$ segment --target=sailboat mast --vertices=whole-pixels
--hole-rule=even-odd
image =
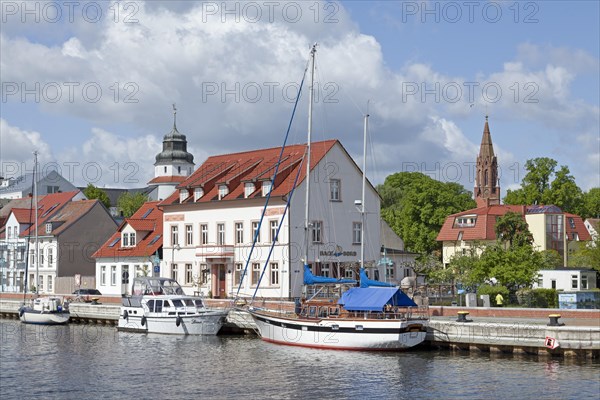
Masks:
[[[313,101],[314,89],[314,79],[315,63],[316,43],[312,46],[311,53],[311,78],[309,90],[308,126],[308,132],[306,154],[306,174],[305,213],[305,245],[304,264],[308,266],[309,248],[309,228],[310,227],[309,218],[310,182],[310,174],[311,164],[310,160],[311,156],[312,121]]]
[[[368,104],[367,106],[367,112],[364,117],[363,147],[362,177],[362,184],[361,207],[360,209],[361,213],[361,226],[360,259],[360,267],[363,268],[364,266],[364,242],[365,244],[364,236],[365,214],[365,197],[366,175],[366,151],[367,143],[368,121],[369,116],[368,111]]]
[[[34,160],[33,181],[34,213],[34,230],[35,252],[36,276],[35,288],[36,286],[36,294],[39,295],[39,281],[40,283],[39,274],[39,252],[38,229],[38,209],[37,186],[37,173],[38,167],[37,160],[38,152],[34,150]]]

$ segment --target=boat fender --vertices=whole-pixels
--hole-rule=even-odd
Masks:
[[[128,321],[128,317],[129,315],[127,310],[125,310],[123,314],[123,318]]]
[[[25,312],[24,308],[20,308],[19,311],[19,317],[22,317],[24,314],[24,310]]]
[[[146,318],[144,315],[141,319],[141,325],[144,326],[146,325]]]
[[[181,316],[177,316],[176,321],[176,325],[178,328],[181,324],[182,320]]]

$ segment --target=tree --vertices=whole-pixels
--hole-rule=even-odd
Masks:
[[[498,239],[502,242],[508,241],[510,247],[516,246],[519,247],[525,245],[531,245],[533,242],[533,237],[528,228],[528,225],[521,214],[514,212],[507,212],[506,214],[498,218],[495,228],[495,232]]]
[[[85,189],[84,188],[83,193],[89,200],[98,199],[108,210],[111,206],[110,199],[105,191],[89,183]]]
[[[588,192],[584,193],[582,197],[583,207],[583,211],[580,215],[583,219],[590,218],[600,218],[600,188],[591,188]]]
[[[132,194],[128,192],[124,192],[119,198],[118,201],[118,207],[122,212],[124,217],[127,218],[131,217],[144,203],[148,201],[148,197],[140,192]]]
[[[498,284],[506,287],[512,292],[523,287],[530,287],[538,270],[544,268],[541,254],[528,245],[517,246],[505,249],[500,242],[487,246],[480,257],[480,263],[479,268],[484,271],[488,279],[495,278]]]
[[[569,266],[573,267],[588,268],[592,268],[600,273],[600,235],[596,235],[591,242],[578,242],[578,248],[573,254],[569,255],[568,262]]]
[[[471,195],[464,187],[456,183],[444,183],[417,172],[400,172],[387,177],[383,185],[379,185],[378,190],[382,198],[382,217],[398,235],[402,237],[408,249],[415,252],[428,253],[441,249],[441,244],[435,240],[447,216],[454,213],[475,207],[476,204]]]
[[[561,166],[557,172],[557,161],[546,157],[531,159],[526,161],[525,168],[528,172],[524,177],[521,183],[521,188],[514,190],[508,190],[504,200],[504,204],[520,204],[524,205],[543,204],[553,204],[559,207],[564,211],[580,215],[583,210],[582,204],[583,194],[581,190],[577,185],[567,166]]]

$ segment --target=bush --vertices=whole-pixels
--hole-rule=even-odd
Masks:
[[[517,299],[519,304],[531,308],[558,308],[558,293],[556,289],[547,289],[539,288],[537,289],[520,289],[517,293]]]
[[[497,306],[496,302],[496,298],[497,294],[501,294],[503,296],[505,304],[508,302],[509,296],[509,290],[505,286],[499,285],[491,286],[493,285],[484,284],[479,286],[477,290],[477,295],[490,295],[490,306]]]

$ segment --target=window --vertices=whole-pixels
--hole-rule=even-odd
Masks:
[[[204,245],[208,244],[208,225],[206,224],[202,224],[200,225],[201,237],[201,244]]]
[[[51,267],[53,263],[53,250],[50,246],[48,249],[48,266]]]
[[[193,277],[192,264],[187,264],[185,265],[186,269],[186,284],[192,284],[193,282]]]
[[[578,276],[576,275],[571,275],[572,283],[572,289],[577,289],[578,287]]]
[[[203,188],[195,188],[194,191],[194,199],[195,201],[201,198],[204,194]]]
[[[353,222],[352,228],[353,230],[352,236],[352,240],[353,244],[360,244],[362,240],[361,233],[362,223],[360,222]]]
[[[186,189],[180,189],[179,193],[179,197],[180,203],[185,201],[188,197],[188,190]]]
[[[395,279],[395,269],[393,265],[387,265],[386,268],[386,276],[388,280],[392,280]]]
[[[475,215],[469,215],[465,216],[457,217],[455,221],[455,227],[474,227],[476,223],[477,216]]]
[[[129,237],[127,233],[123,233],[122,243],[122,247],[129,247]]]
[[[138,277],[139,277],[144,275],[142,271],[142,269],[140,265],[136,265],[134,266],[135,270],[135,276]]]
[[[330,277],[330,268],[329,264],[324,264],[321,266],[321,270],[320,275],[324,277]]]
[[[244,184],[244,197],[247,198],[255,191],[255,187],[254,183],[249,182]]]
[[[41,267],[44,263],[44,249],[42,249],[44,248],[40,249],[39,256],[40,260],[39,258],[39,261]]]
[[[171,273],[171,278],[175,280],[178,280],[178,268],[177,264],[172,264]]]
[[[220,223],[218,224],[217,225],[217,245],[224,245],[225,243],[225,225],[224,223]]]
[[[243,268],[243,264],[239,263],[236,263],[235,266],[234,279],[234,283],[235,285],[239,285]]]
[[[47,278],[47,288],[48,292],[52,292],[53,290],[53,277],[52,275],[48,275]]]
[[[218,189],[218,199],[220,200],[224,197],[228,195],[229,191],[228,186],[226,185],[220,185]]]
[[[171,242],[172,246],[175,246],[177,243],[178,245],[178,226],[176,225],[172,225],[171,228]]]
[[[322,222],[320,221],[312,221],[311,226],[312,224],[312,242],[315,243],[322,243]]]
[[[186,225],[186,246],[190,246],[193,245],[193,226],[191,225]]]
[[[276,220],[272,220],[274,221],[270,221],[270,242],[273,243],[277,242],[278,241],[277,239],[278,221]]]
[[[52,231],[52,223],[46,223],[46,227],[45,232],[46,234],[50,234]]]
[[[257,285],[260,278],[260,263],[253,263],[252,266],[252,277],[251,284],[255,286],[256,285]]]
[[[201,284],[205,284],[208,282],[208,278],[209,272],[208,268],[206,264],[201,264]]]
[[[123,265],[122,268],[122,279],[121,283],[124,284],[129,284],[129,266],[127,265]]]
[[[134,247],[136,244],[136,236],[135,232],[130,232],[132,233],[123,233],[122,236],[122,247]],[[108,246],[111,247],[113,246]]]
[[[581,289],[588,289],[588,276],[586,274],[582,274],[581,277]]]
[[[243,223],[239,222],[237,223],[235,223],[236,237],[236,244],[242,244],[244,240],[243,229]]]
[[[34,265],[35,263],[35,254],[34,250],[30,250],[30,264]],[[33,282],[33,280],[30,281]]]
[[[341,201],[341,194],[340,190],[341,186],[341,183],[339,179],[331,179],[330,182],[330,201]]]
[[[543,288],[543,274],[538,274],[537,286],[540,288]]]
[[[574,232],[573,234],[572,232],[572,240],[577,241],[579,240],[578,233]]]
[[[569,226],[570,224],[571,229],[575,229],[575,223],[574,218],[570,217],[568,220],[569,222]]]
[[[350,269],[346,269],[344,272],[344,277],[347,279],[354,279],[354,272]]]
[[[38,289],[37,291],[39,292],[44,290],[44,279],[43,275],[40,275],[38,278],[39,282]]]
[[[270,263],[270,282],[271,286],[275,286],[279,285],[279,268],[278,263]]]
[[[253,238],[256,242],[260,242],[260,235],[259,222],[257,221],[253,221],[252,224],[252,228]]]
[[[272,187],[271,182],[272,181],[263,181],[262,184],[262,196],[267,196],[270,192]]]
[[[117,269],[116,265],[112,265],[114,266],[111,266],[111,286],[115,286],[116,285],[117,277]]]
[[[553,279],[551,281],[551,287],[552,289],[556,289],[556,281],[557,280]]]
[[[136,234],[135,232],[131,232],[130,234],[129,232],[129,244],[132,248],[133,247],[136,245]]]
[[[60,187],[58,186],[46,186],[47,192],[47,194],[52,194],[61,192],[60,191]]]

